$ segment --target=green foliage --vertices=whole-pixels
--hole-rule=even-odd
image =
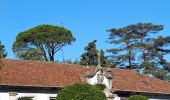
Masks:
[[[167,48],[170,46],[170,36],[164,37],[160,36],[156,37],[157,36],[152,36],[152,34],[156,35],[159,31],[163,30],[164,25],[155,25],[151,23],[136,23],[138,24],[134,24],[126,26],[121,28],[115,29],[115,28],[108,30],[110,33],[108,40],[109,43],[114,45],[114,48],[112,48],[106,51],[113,54],[110,57],[110,58],[114,63],[117,67],[123,67],[131,69],[135,69],[139,71],[143,70],[143,73],[147,74],[151,74],[156,77],[162,79],[164,79],[163,76],[166,76],[167,72],[170,72],[170,63],[166,61],[165,57],[164,56],[170,53],[170,49]],[[156,71],[158,72],[153,72]]]
[[[96,65],[99,63],[97,62],[98,54],[97,56],[98,50],[96,48],[96,44],[94,44],[98,41],[95,40],[89,43],[88,44],[84,49],[85,51],[81,56],[80,64],[83,65],[88,65],[86,64],[91,65]]]
[[[110,32],[109,39],[108,37],[109,42],[108,40],[109,43],[114,45],[114,47],[106,51],[108,52],[114,54],[110,56],[110,57],[114,63],[116,65],[120,67],[123,67],[132,69],[132,68],[134,65],[134,63],[133,63],[135,59],[134,60],[135,54],[134,52],[135,48],[135,43],[134,43],[136,40],[137,36],[133,34],[130,33],[132,33],[130,29],[126,27],[122,27],[124,28],[120,28],[116,29],[114,28],[107,31]]]
[[[101,84],[96,84],[95,86],[99,89],[103,91],[106,87],[105,85]]]
[[[154,77],[162,80],[166,80],[168,72],[164,70],[160,69],[154,69],[152,70],[147,70],[146,73],[149,74],[153,75]]]
[[[105,94],[102,92],[104,91],[102,91],[95,86],[90,85],[85,83],[80,83],[78,84],[78,83],[70,86],[68,86],[61,90],[57,96],[57,99],[55,100],[107,100]]]
[[[170,75],[168,73],[165,77],[164,75],[164,80],[170,82]]]
[[[137,58],[140,58],[141,61],[139,65],[144,69],[144,74],[145,72],[145,71],[151,68],[156,67],[154,68],[161,66],[159,65],[158,65],[160,60],[162,59],[163,55],[163,54],[156,49],[159,45],[156,44],[158,43],[154,43],[160,38],[152,37],[151,36],[152,34],[156,34],[160,31],[163,30],[164,25],[155,25],[151,23],[140,23],[136,24],[127,26],[129,28],[135,33],[132,34],[134,34],[138,37],[135,43],[136,44],[136,48],[138,51],[138,55],[140,52],[140,56]],[[163,48],[162,46],[164,45],[162,45],[161,48]],[[164,44],[166,42],[165,40]]]
[[[0,58],[5,58],[7,56],[7,52],[5,51],[5,47],[2,43],[1,45],[1,40],[0,42]]]
[[[107,60],[107,56],[106,58],[104,54],[106,53],[102,50],[100,50],[100,62],[102,67],[104,67],[108,66]]]
[[[51,25],[40,25],[25,31],[18,34],[15,41],[13,45],[13,51],[16,55],[17,57],[25,59],[35,59],[35,56],[37,56],[36,54],[33,58],[33,54],[34,56],[35,52],[38,52],[39,55],[38,58],[42,58],[41,56],[43,56],[43,58],[45,61],[54,61],[54,56],[56,52],[60,50],[63,46],[70,45],[73,41],[74,43],[75,39],[72,35],[71,31],[62,27]]]
[[[64,59],[64,61],[57,61],[59,60],[54,61],[57,63],[61,63],[74,64],[79,64],[79,60],[77,59],[72,61],[71,59]]]
[[[115,68],[117,64],[118,63],[114,62],[110,59],[109,60],[107,56],[107,63],[106,63],[108,67],[113,68]]]
[[[32,100],[32,98],[30,97],[20,97],[16,100]]]
[[[145,96],[139,95],[132,95],[134,96],[130,96],[127,100],[147,100],[149,99]]]
[[[98,50],[96,48],[96,44],[94,44],[98,41],[95,40],[89,43],[88,44],[84,49],[86,51],[81,55],[80,64],[83,65],[88,65],[86,64],[90,65],[94,65],[94,66],[98,65]],[[101,66],[104,67],[107,65],[107,57],[104,56],[104,52],[105,53],[102,49],[100,52],[101,53],[100,58]]]
[[[39,49],[37,48],[31,48],[33,49],[29,49],[23,52],[17,54],[17,57],[24,60],[32,60],[39,61],[43,61],[43,57]]]
[[[80,63],[78,59],[77,59],[73,61],[73,64],[79,64]]]

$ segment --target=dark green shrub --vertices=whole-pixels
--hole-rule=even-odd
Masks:
[[[16,100],[32,100],[32,98],[30,97],[20,97]]]
[[[85,83],[78,83],[70,86],[68,86],[61,90],[57,96],[57,100],[107,100],[105,95],[102,90],[99,89],[95,86],[90,85]]]
[[[132,95],[134,96],[130,96],[130,97],[126,99],[129,100],[147,100],[149,99],[145,96],[139,95]]]
[[[95,86],[101,90],[103,91],[106,87],[105,85],[101,84],[96,84]]]

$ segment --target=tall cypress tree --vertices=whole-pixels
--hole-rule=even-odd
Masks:
[[[100,50],[100,62],[102,67],[109,67],[108,62],[108,60],[106,56],[105,57],[105,52],[102,50]]]
[[[96,42],[98,41],[94,40],[92,42],[88,43],[88,45],[84,48],[85,52],[81,55],[80,64],[83,65],[88,65],[86,64],[96,66],[98,65],[98,50],[96,48]],[[104,52],[105,53],[102,49],[100,52],[100,58],[101,66],[103,67],[107,66],[107,57],[104,56]]]
[[[97,54],[98,50],[96,48],[96,44],[94,44],[98,41],[94,40],[92,42],[88,43],[88,45],[84,48],[85,52],[81,55],[80,64],[84,65],[88,65],[86,64],[91,65],[97,65],[97,59],[98,55]]]
[[[1,42],[0,40],[0,58],[5,58],[7,56],[7,52],[5,51],[5,47]]]
[[[7,56],[7,52],[5,51],[5,47],[2,43],[1,45],[1,40],[0,43],[0,58],[3,58],[5,58]],[[3,63],[2,63],[1,59],[0,60],[0,68],[3,67]]]

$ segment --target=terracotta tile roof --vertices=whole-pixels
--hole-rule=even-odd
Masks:
[[[64,64],[59,64],[47,62],[27,61],[20,60],[2,59],[3,64],[4,62],[4,68],[3,66],[0,70],[0,85],[19,86],[25,86],[46,87],[63,87],[74,83],[81,82],[83,79],[84,75],[86,71],[86,68],[81,66],[82,65]],[[166,94],[170,94],[170,83],[156,79],[157,78],[151,78],[145,75],[141,74],[138,73],[131,70],[120,69],[114,68],[113,70],[112,68],[113,80],[112,86],[114,91],[123,91],[144,92],[155,93]],[[91,72],[94,72],[94,68],[90,68]]]
[[[155,78],[148,77],[147,75],[141,74],[131,70],[115,69],[112,70],[113,77],[112,86],[115,91],[126,91],[143,92],[155,93],[166,94],[170,94],[170,83],[165,81],[160,80]]]

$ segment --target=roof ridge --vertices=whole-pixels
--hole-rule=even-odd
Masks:
[[[63,63],[49,62],[45,61],[41,61],[27,60],[21,60],[17,59],[5,58],[0,58],[0,59],[5,60],[11,60],[21,62],[27,62],[40,63],[44,64],[43,63],[45,64],[49,64],[62,65],[76,65],[76,67],[87,67],[83,65],[75,64]],[[111,68],[111,70],[115,70],[113,69],[124,71],[122,70],[131,72],[142,75],[151,79],[152,79],[156,80],[161,81],[167,84],[167,83],[170,84],[170,82],[169,82],[162,80],[159,79],[154,77],[151,77],[147,75],[133,70],[127,69],[115,68]],[[89,67],[93,68],[97,68],[94,66],[89,66]],[[105,69],[108,67],[103,67]]]
[[[42,61],[28,60],[22,60],[18,59],[4,58],[0,58],[0,59],[10,61],[14,61],[21,62],[25,62],[32,63],[30,62],[35,63],[49,64],[62,65],[75,65],[81,67],[86,67],[83,65],[76,64],[62,63],[52,62],[46,61]]]
[[[159,79],[154,77],[151,77],[143,73],[141,73],[136,71],[130,70],[133,71],[135,73],[142,75],[146,77],[160,81],[162,81],[162,82],[170,84],[170,82],[169,82],[162,80]]]

